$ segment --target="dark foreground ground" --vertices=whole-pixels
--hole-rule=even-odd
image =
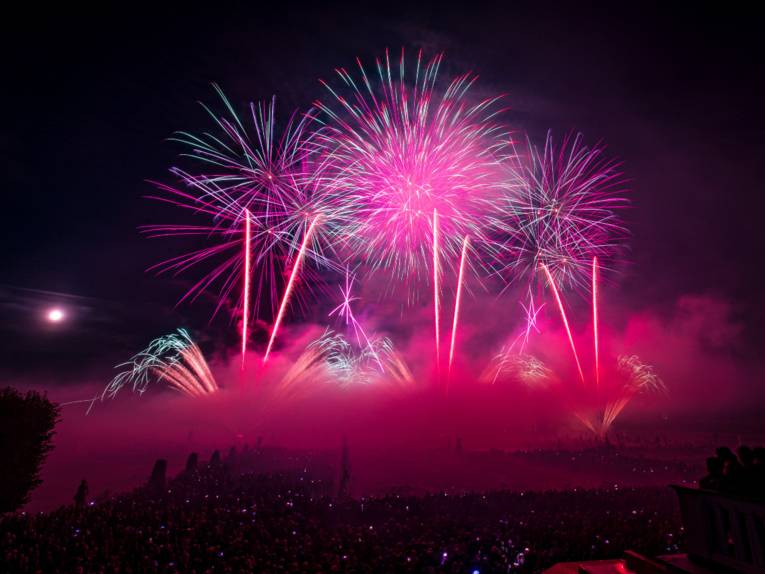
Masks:
[[[627,549],[653,554],[676,552],[682,543],[683,534],[673,493],[667,487],[611,485],[607,487],[536,492],[501,490],[414,495],[402,493],[360,498],[337,497],[341,488],[336,470],[316,456],[289,455],[291,469],[263,472],[256,462],[267,454],[254,451],[246,455],[233,455],[217,465],[201,465],[198,471],[183,473],[160,489],[142,488],[120,496],[103,495],[80,509],[66,506],[52,512],[7,517],[0,522],[0,560],[3,572],[284,572],[537,572],[558,561],[618,557]],[[657,461],[632,459],[613,450],[597,449],[582,452],[528,453],[525,457],[570,460],[573,455],[587,465],[611,463],[651,475]]]

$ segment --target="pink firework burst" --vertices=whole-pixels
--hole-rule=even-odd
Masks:
[[[245,308],[254,314],[265,309],[275,317],[290,270],[301,264],[295,258],[304,256],[322,264],[328,264],[337,233],[336,218],[342,211],[342,202],[322,191],[327,187],[320,184],[321,174],[314,160],[310,117],[293,114],[282,125],[277,122],[274,99],[267,103],[250,104],[247,116],[240,117],[222,91],[215,85],[225,113],[219,114],[204,106],[214,123],[215,130],[196,135],[181,131],[172,139],[186,146],[193,170],[177,168],[169,170],[178,180],[176,186],[156,183],[159,193],[150,197],[186,210],[193,223],[150,225],[142,229],[150,236],[196,236],[198,247],[151,267],[158,272],[177,274],[197,272],[197,279],[180,300],[197,298],[202,292],[213,292],[217,299],[216,314],[226,301],[233,301],[236,316],[243,315]],[[310,235],[308,245],[304,245],[308,230],[318,215],[323,223]],[[243,275],[249,267],[252,285]],[[251,297],[252,301],[248,306],[245,296]]]
[[[498,97],[470,103],[468,93],[476,78],[470,74],[458,76],[441,89],[437,78],[442,55],[425,62],[419,53],[408,76],[403,50],[398,64],[392,63],[386,50],[385,58],[376,60],[376,73],[369,75],[358,59],[358,79],[344,69],[337,69],[339,87],[323,82],[332,97],[316,104],[323,127],[316,141],[324,150],[324,166],[331,177],[332,192],[348,198],[356,211],[348,230],[346,247],[371,271],[386,270],[411,290],[413,282],[438,280],[431,266],[439,257],[453,266],[459,259],[464,237],[468,235],[476,242],[483,238],[481,217],[499,192],[498,164],[502,161],[506,142],[506,130],[497,120]],[[441,235],[437,246],[434,235]]]
[[[500,274],[512,280],[521,277],[533,281],[540,276],[540,269],[546,269],[560,289],[573,287],[589,290],[592,257],[598,257],[602,269],[608,269],[623,251],[627,232],[617,212],[628,204],[624,194],[625,181],[618,164],[605,157],[603,147],[583,145],[581,134],[564,140],[557,146],[552,136],[549,131],[542,149],[528,142],[527,152],[515,154],[505,191],[490,218],[490,224],[499,239]]]

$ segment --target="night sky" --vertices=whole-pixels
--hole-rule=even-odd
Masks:
[[[323,94],[318,79],[330,77],[337,66],[351,67],[356,56],[369,63],[386,48],[445,52],[447,73],[477,72],[480,92],[508,94],[508,124],[540,138],[549,127],[559,135],[578,129],[588,142],[605,142],[611,155],[622,160],[630,182],[632,206],[625,215],[632,233],[628,263],[615,285],[619,302],[629,309],[668,309],[684,294],[705,294],[730,302],[745,331],[740,353],[755,356],[765,337],[762,297],[763,207],[762,170],[765,146],[762,14],[694,8],[603,7],[530,9],[503,3],[483,8],[465,2],[463,8],[399,8],[387,3],[331,9],[318,2],[308,8],[287,8],[285,3],[243,10],[207,2],[201,9],[161,7],[157,4],[145,10],[130,4],[51,13],[40,6],[4,19],[2,35],[3,75],[0,171],[3,175],[2,273],[0,277],[0,373],[13,380],[55,371],[52,382],[82,376],[129,355],[149,339],[181,325],[203,329],[220,347],[237,344],[224,319],[209,326],[210,304],[173,308],[186,283],[145,274],[146,267],[177,252],[178,243],[142,238],[136,227],[168,220],[160,206],[141,198],[153,189],[146,179],[163,179],[181,149],[166,140],[176,129],[202,130],[210,124],[197,101],[215,101],[211,83],[216,81],[238,106],[276,94],[280,109],[305,108]],[[73,310],[67,329],[50,328],[39,315],[53,302]]]

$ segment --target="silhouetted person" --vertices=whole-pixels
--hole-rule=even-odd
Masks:
[[[735,495],[760,499],[765,498],[765,450],[761,447],[751,448],[742,444],[737,451],[738,457],[727,447],[719,447],[716,451],[717,456],[707,459],[708,475],[698,482],[702,488],[708,488]]]
[[[221,458],[220,451],[216,449],[212,454],[209,465],[212,467],[219,467],[221,464]]]
[[[742,474],[742,467],[735,454],[727,447],[721,447],[716,450],[718,458],[722,461],[723,467],[722,471],[723,477],[721,488],[722,491],[734,492],[740,490],[740,485]]]
[[[167,462],[165,459],[157,459],[153,467],[147,486],[153,493],[158,494],[164,491],[166,482]]]
[[[753,495],[757,489],[756,476],[754,465],[754,454],[752,449],[745,445],[741,445],[737,450],[738,460],[740,464],[740,474],[738,488],[741,494],[748,496]]]
[[[717,457],[710,457],[706,459],[707,472],[709,473],[698,482],[701,488],[712,490],[720,490],[722,485],[723,477],[723,461]]]
[[[753,467],[754,461],[754,454],[753,450],[749,447],[745,445],[741,445],[737,450],[738,458],[740,463],[744,470],[749,470]]]
[[[752,451],[752,472],[754,477],[753,481],[760,497],[761,498],[765,497],[765,448],[761,447],[755,447]]]
[[[74,497],[74,503],[76,508],[80,509],[84,507],[85,505],[89,489],[87,481],[83,478],[77,489],[76,493]]]
[[[198,453],[191,452],[187,458],[185,469],[185,474],[193,474],[197,472],[198,466]]]

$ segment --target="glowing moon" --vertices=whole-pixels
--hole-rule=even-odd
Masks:
[[[52,308],[47,313],[47,320],[53,323],[58,323],[62,321],[65,317],[64,311],[58,308]]]

